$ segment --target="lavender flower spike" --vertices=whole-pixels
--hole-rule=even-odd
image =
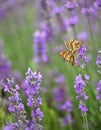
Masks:
[[[8,124],[4,129],[5,130],[7,129],[16,130],[18,129],[25,130],[26,126],[26,121],[27,123],[26,116],[26,112],[24,108],[24,106],[22,102],[22,99],[18,96],[20,96],[19,92],[20,88],[19,86],[15,84],[14,79],[9,79],[8,78],[7,83],[5,86],[4,91],[9,93],[11,96],[9,98],[10,103],[8,108],[9,112],[13,113],[15,116],[17,120],[17,122]]]
[[[33,124],[33,129],[36,130],[42,130],[41,122],[43,115],[43,114],[40,109],[41,103],[42,105],[42,100],[39,94],[39,93],[41,89],[40,85],[41,83],[42,76],[41,75],[39,71],[39,73],[35,72],[33,73],[31,69],[29,67],[28,70],[26,74],[26,78],[25,83],[27,87],[26,86],[25,92],[28,98],[27,101],[27,105],[31,108],[31,112],[32,122],[29,123]]]
[[[96,61],[96,65],[99,67],[99,71],[97,71],[101,73],[101,49],[100,51],[99,49],[98,54]]]
[[[89,76],[87,74],[84,75],[83,79],[82,78],[81,74],[79,74],[78,76],[77,75],[75,79],[74,87],[77,94],[77,97],[76,97],[78,100],[79,101],[79,107],[78,108],[80,109],[82,114],[85,114],[89,110],[86,108],[86,102],[88,100],[88,97],[84,91],[84,90],[89,79]],[[84,79],[84,80],[83,80]]]
[[[97,93],[96,100],[100,101],[98,102],[101,103],[101,80],[100,80],[97,85],[96,92],[97,90]],[[101,105],[100,107],[100,112],[101,110]]]

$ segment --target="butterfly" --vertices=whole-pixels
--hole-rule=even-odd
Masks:
[[[83,44],[83,42],[76,40],[67,40],[69,41],[65,41],[64,43],[66,47],[68,50],[64,50],[60,52],[60,56],[64,59],[69,62],[73,65],[75,64],[75,55],[74,57],[75,54],[80,48]]]

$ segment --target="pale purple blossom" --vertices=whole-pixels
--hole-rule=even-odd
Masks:
[[[99,68],[99,72],[101,72],[101,50],[99,50],[98,53],[98,55],[96,59],[96,64]]]
[[[96,99],[99,101],[101,101],[101,80],[100,80],[97,85],[96,92],[97,90],[97,94]]]
[[[84,31],[85,32],[80,32],[77,37],[79,37],[77,38],[81,41],[87,42],[88,40],[88,33]]]
[[[67,28],[72,27],[70,26],[75,26],[79,21],[78,16],[73,16],[75,17],[67,18],[65,21]]]
[[[79,67],[84,68],[90,60],[90,58],[91,57],[87,56],[87,48],[85,44],[83,45],[82,45],[78,51],[78,54],[76,59],[76,63]]]
[[[42,121],[43,114],[40,109],[40,107],[42,104],[42,100],[39,94],[39,93],[41,90],[41,85],[40,87],[41,83],[42,77],[40,73],[41,72],[34,72],[34,74],[30,68],[28,68],[28,70],[26,74],[25,85],[27,86],[23,86],[27,88],[24,88],[25,92],[25,94],[26,94],[28,98],[27,100],[27,104],[31,109],[31,111],[32,121],[35,126],[34,128],[35,130],[39,129],[42,130],[41,123],[41,119]]]
[[[82,114],[85,114],[88,110],[85,104],[79,104],[79,109],[81,110]]]
[[[87,16],[89,16],[95,13],[95,9],[94,11],[93,7],[89,7],[91,8],[82,8],[81,13]]]
[[[96,0],[96,5],[97,3],[98,7],[101,7],[101,0]]]
[[[56,75],[55,80],[56,83],[57,85],[58,86],[53,89],[53,95],[54,99],[52,99],[56,102],[55,103],[57,110],[61,111],[62,113],[66,113],[64,117],[62,117],[61,122],[61,124],[66,125],[72,124],[73,123],[72,112],[73,111],[73,107],[72,102],[67,93],[66,94],[65,84],[65,80],[63,75],[58,75],[60,74]],[[69,121],[69,116],[72,117],[70,119],[72,119],[71,121]]]
[[[33,43],[34,51],[34,61],[37,63],[47,63],[49,59],[48,60],[47,49],[47,43],[46,45],[47,37],[46,32],[44,31],[37,30],[34,34],[34,45]]]
[[[78,7],[78,4],[75,2],[66,1],[68,2],[65,4],[65,6],[69,11],[76,10],[74,9]]]
[[[80,73],[77,77],[76,75],[74,86],[75,90],[77,94],[76,98],[78,99],[79,103],[79,107],[78,107],[81,111],[82,114],[86,113],[88,110],[86,106],[86,102],[88,99],[88,95],[87,97],[86,92],[84,92],[86,86],[89,79],[89,76],[86,74],[84,74],[84,78]]]
[[[8,92],[10,95],[9,99],[8,97],[10,103],[8,107],[9,112],[13,113],[15,117],[16,121],[17,122],[10,123],[5,126],[4,129],[5,130],[9,129],[14,130],[19,130],[17,129],[26,130],[42,130],[41,121],[42,121],[43,113],[40,108],[40,107],[42,104],[42,100],[39,93],[41,89],[41,81],[42,77],[40,73],[41,72],[34,72],[34,74],[30,68],[28,68],[28,71],[26,73],[26,78],[23,85],[25,85],[23,91],[24,89],[24,93],[27,98],[27,106],[31,108],[31,112],[30,119],[27,119],[26,113],[23,102],[22,103],[22,98],[20,98],[20,94],[19,91],[21,90],[21,86],[20,88],[17,84],[16,85],[13,78],[11,79],[7,79],[7,82],[4,87],[5,92]],[[23,89],[23,86],[22,87]]]
[[[9,101],[10,103],[8,107],[9,112],[13,113],[15,116],[17,120],[17,122],[13,123],[11,123],[4,128],[8,128],[7,127],[9,128],[9,126],[13,126],[15,130],[17,130],[17,128],[24,130],[26,126],[26,120],[27,122],[26,118],[26,114],[25,116],[26,110],[25,112],[24,106],[22,102],[22,99],[18,96],[20,96],[19,89],[20,89],[18,85],[15,84],[14,79],[7,79],[7,84],[5,86],[5,90],[4,88],[5,92],[7,92],[12,96],[9,97]]]
[[[72,115],[67,115],[67,116],[61,119],[60,120],[61,125],[64,126],[70,125],[74,123],[74,119],[73,119]]]

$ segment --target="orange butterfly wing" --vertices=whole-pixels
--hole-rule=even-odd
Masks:
[[[70,49],[68,50],[72,51],[73,55],[74,54],[76,53],[79,48],[80,50],[80,48],[83,44],[83,42],[76,40],[67,40],[69,41],[64,41],[64,43],[67,49]]]
[[[74,57],[71,51],[63,50],[64,51],[60,52],[60,56],[64,59],[69,62],[73,65],[74,65],[75,61]]]

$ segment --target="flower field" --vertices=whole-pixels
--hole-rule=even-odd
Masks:
[[[4,0],[6,1],[1,0],[0,3],[0,130],[101,130],[101,0],[32,0]]]

